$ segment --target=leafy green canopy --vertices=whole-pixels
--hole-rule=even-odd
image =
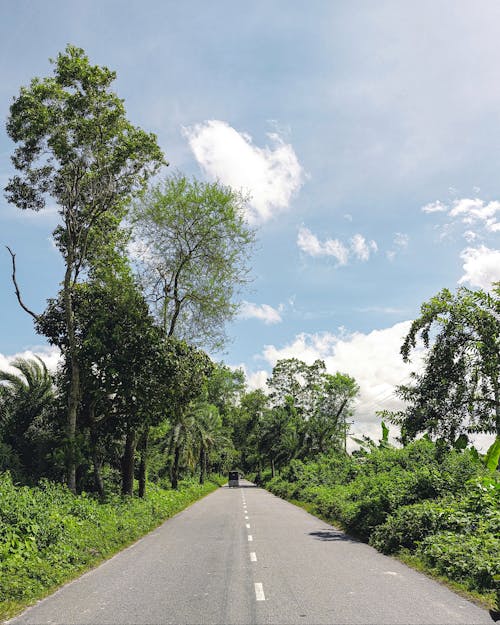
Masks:
[[[117,74],[105,67],[92,66],[82,49],[68,45],[64,54],[60,53],[54,61],[54,76],[46,78],[34,78],[28,87],[22,87],[10,108],[7,131],[12,140],[18,144],[12,157],[13,164],[20,173],[11,179],[6,187],[7,199],[20,208],[38,210],[44,208],[49,195],[55,200],[66,227],[58,227],[55,232],[56,240],[63,254],[67,254],[70,240],[74,243],[75,260],[82,266],[87,257],[90,242],[89,229],[105,211],[118,208],[133,193],[143,187],[147,179],[164,161],[155,136],[134,126],[126,119],[123,101],[109,89]]]
[[[460,288],[455,295],[446,289],[422,305],[420,317],[414,321],[401,349],[402,356],[407,362],[419,336],[428,350],[423,373],[413,375],[413,384],[399,387],[399,395],[409,403],[404,411],[390,415],[393,421],[401,425],[403,438],[414,438],[419,432],[427,432],[453,443],[463,435],[478,432],[500,434],[500,286],[496,286],[491,293]]]
[[[166,335],[177,337],[213,348],[220,348],[224,341],[224,323],[236,315],[237,307],[235,301],[239,288],[248,281],[248,257],[256,234],[245,221],[244,212],[246,200],[240,193],[219,183],[204,183],[177,173],[150,189],[133,207],[132,215],[139,271],[148,300]]]

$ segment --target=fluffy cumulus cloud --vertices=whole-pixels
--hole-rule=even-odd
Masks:
[[[266,304],[259,305],[250,302],[244,301],[241,306],[239,316],[244,319],[254,318],[262,321],[266,324],[271,324],[280,323],[282,319],[280,311]]]
[[[411,321],[404,321],[387,328],[366,333],[356,332],[352,334],[338,333],[299,334],[287,345],[280,347],[273,345],[267,345],[259,357],[267,361],[270,370],[279,359],[296,357],[311,365],[316,359],[324,360],[328,371],[332,373],[339,371],[352,375],[360,386],[360,395],[356,408],[352,430],[355,435],[366,434],[377,438],[380,433],[380,418],[375,414],[379,409],[398,410],[403,404],[394,394],[395,386],[408,381],[410,372],[421,368],[421,352],[419,348],[415,353],[410,364],[404,364],[399,351],[404,338],[410,327]],[[259,371],[261,382],[265,382],[265,375]]]
[[[491,289],[492,283],[500,280],[500,250],[491,249],[483,245],[476,248],[468,247],[460,254],[463,262],[464,275],[460,278],[459,283],[466,283],[473,287],[478,287],[487,290]]]
[[[11,362],[18,358],[28,359],[37,356],[43,360],[49,370],[55,372],[56,369],[61,357],[59,349],[55,347],[40,346],[10,355],[5,355],[0,353],[0,370],[7,371],[14,373],[18,373],[18,371],[10,366]]]
[[[275,214],[288,209],[293,196],[301,187],[305,178],[303,169],[299,162],[292,145],[285,143],[278,133],[268,133],[270,144],[260,148],[254,144],[251,136],[245,133],[239,132],[224,121],[209,120],[183,129],[184,134],[195,157],[205,174],[213,179],[218,179],[225,184],[249,193],[251,197],[247,218],[252,223],[262,223],[272,218]]]
[[[355,234],[350,240],[348,245],[337,239],[327,239],[322,241],[305,226],[300,226],[297,238],[297,245],[302,252],[314,257],[326,256],[335,258],[337,262],[337,266],[342,266],[347,264],[351,255],[362,261],[369,260],[371,253],[377,252],[378,247],[375,241],[367,241],[363,235],[359,234]]]
[[[470,224],[479,223],[485,226],[486,230],[493,232],[500,232],[500,221],[497,220],[500,218],[500,202],[496,201],[486,202],[478,198],[473,199],[463,198],[454,201],[451,209],[448,214],[451,218],[459,217],[464,224]]]

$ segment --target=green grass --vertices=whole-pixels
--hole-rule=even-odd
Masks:
[[[37,488],[19,487],[13,485],[9,475],[4,474],[0,476],[0,621],[10,618],[26,607],[115,554],[194,502],[218,488],[226,480],[217,476],[201,486],[194,482],[181,482],[178,491],[166,490],[152,484],[148,484],[148,492],[145,499],[115,496],[104,504],[85,494],[74,496],[62,485],[44,482]]]

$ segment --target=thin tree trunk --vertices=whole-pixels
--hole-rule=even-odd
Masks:
[[[64,295],[65,321],[68,335],[68,339],[70,372],[70,384],[68,400],[66,430],[66,434],[68,446],[67,467],[67,486],[72,492],[76,492],[76,456],[75,443],[77,418],[80,396],[80,368],[77,356],[77,347],[76,343],[74,314],[72,302],[71,283],[71,268],[73,260],[71,252],[66,259],[67,266],[64,279]]]
[[[100,498],[102,499],[105,497],[105,493],[104,484],[102,476],[102,467],[103,463],[102,458],[96,448],[94,448],[93,453],[93,470],[94,476],[95,486]]]
[[[171,480],[172,488],[176,490],[178,489],[178,476],[180,456],[180,447],[177,443],[174,450],[174,458],[172,466],[171,476]]]
[[[200,484],[204,484],[206,476],[206,452],[204,447],[202,446],[200,450],[200,477],[199,482]]]
[[[139,497],[144,498],[146,493],[147,471],[147,457],[149,434],[149,427],[146,427],[141,438],[140,447],[140,454],[139,477]]]
[[[275,467],[274,460],[272,457],[271,462],[271,473],[273,479],[275,476]]]
[[[95,404],[93,401],[89,406],[88,413],[92,454],[93,470],[95,486],[100,498],[103,499],[105,495],[104,483],[102,476],[102,470],[103,460],[100,448],[100,443],[98,433],[96,430],[95,415]]]
[[[122,459],[122,495],[133,495],[134,475],[134,471],[135,465],[134,460],[136,444],[136,432],[132,430],[127,433],[124,453]]]

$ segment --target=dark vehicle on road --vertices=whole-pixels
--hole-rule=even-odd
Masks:
[[[231,487],[238,487],[239,485],[239,475],[238,471],[231,471],[229,472],[228,481],[228,486]]]

